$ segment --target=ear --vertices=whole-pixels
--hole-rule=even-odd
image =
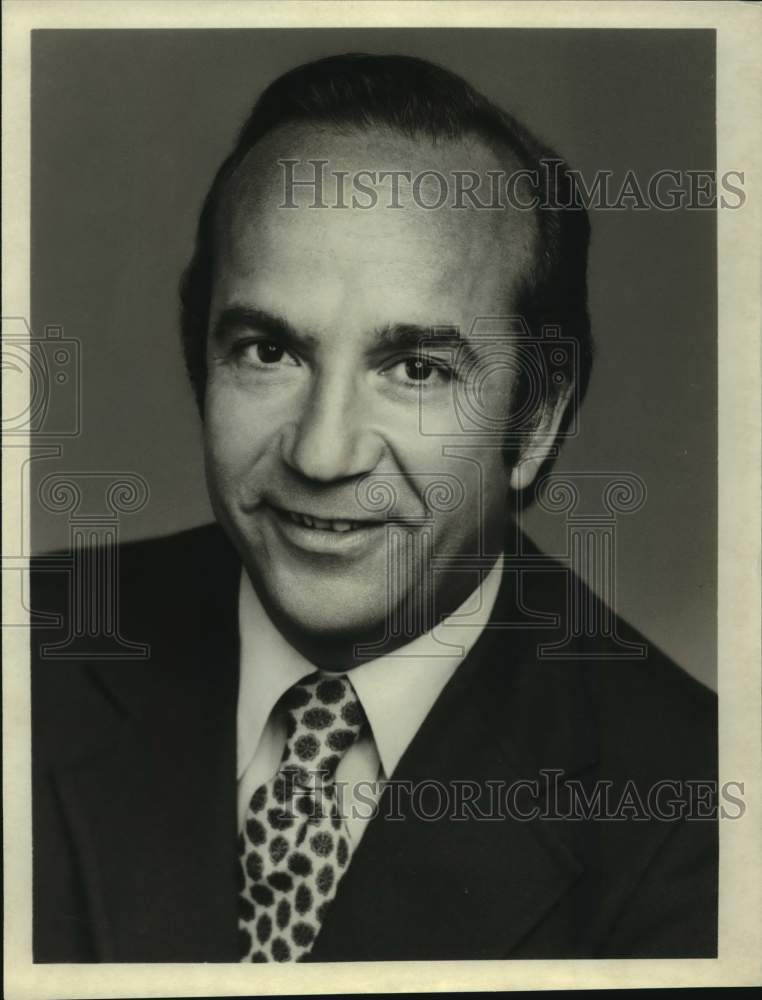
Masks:
[[[531,433],[511,471],[510,480],[510,487],[517,492],[521,492],[531,485],[537,475],[539,470],[548,457],[556,440],[563,417],[571,399],[572,385],[564,386],[553,403],[546,404],[539,424]]]

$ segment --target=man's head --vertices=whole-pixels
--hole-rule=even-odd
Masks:
[[[569,417],[569,400],[585,391],[590,355],[585,286],[587,223],[583,211],[437,204],[435,174],[453,180],[467,171],[485,177],[537,170],[540,159],[558,159],[456,76],[422,61],[402,57],[341,56],[298,68],[265,91],[213,184],[202,213],[195,255],[183,281],[183,332],[186,360],[204,420],[208,488],[216,514],[235,544],[264,602],[293,639],[323,637],[332,648],[384,631],[389,611],[404,609],[413,633],[433,624],[424,608],[452,611],[475,585],[472,573],[436,570],[436,560],[488,556],[500,550],[509,493],[528,487]],[[540,394],[528,392],[528,366],[519,360],[503,318],[521,316],[537,338],[549,322],[578,344],[582,367],[543,381]],[[364,171],[388,172],[425,180],[393,198],[352,199],[345,190]],[[284,186],[295,164],[324,164],[318,208],[314,189]],[[565,171],[542,172],[545,202],[566,204],[571,190]],[[480,426],[465,428],[459,398],[478,403]],[[520,410],[526,417],[509,444],[497,433]],[[523,205],[535,191],[531,180],[522,180]],[[479,335],[486,320],[492,335]]]

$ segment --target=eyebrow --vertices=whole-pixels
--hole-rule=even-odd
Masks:
[[[372,336],[372,352],[389,352],[419,351],[428,347],[455,347],[463,361],[474,362],[479,357],[474,347],[461,336],[459,328],[454,325],[423,325],[407,323],[385,324],[374,330]],[[282,316],[253,306],[232,305],[221,312],[214,325],[212,335],[215,340],[222,341],[240,331],[253,330],[287,344],[314,346],[319,338],[313,333],[299,330]]]
[[[211,336],[218,341],[223,341],[235,333],[245,330],[254,330],[272,337],[277,340],[312,345],[317,339],[313,334],[300,332],[282,316],[254,307],[235,305],[223,309],[216,321]]]
[[[404,323],[383,326],[375,331],[374,338],[378,347],[385,350],[410,351],[419,351],[428,347],[455,347],[463,360],[470,361],[476,360],[477,354],[473,346],[461,336],[459,328],[453,325],[443,325],[431,326]]]

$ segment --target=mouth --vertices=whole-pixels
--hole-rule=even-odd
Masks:
[[[378,525],[378,522],[366,522],[344,518],[326,519],[270,505],[276,514],[299,526],[316,531],[326,531],[340,533],[346,533]]]
[[[384,539],[384,521],[338,517],[327,518],[288,509],[268,501],[263,503],[262,508],[276,534],[293,551],[328,557],[357,558],[367,553]]]

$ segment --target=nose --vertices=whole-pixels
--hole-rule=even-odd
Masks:
[[[290,467],[308,479],[326,483],[362,475],[371,471],[378,465],[383,449],[382,439],[367,423],[367,405],[364,408],[357,382],[346,373],[345,377],[331,378],[316,376],[297,421],[289,426],[283,437],[283,458]]]

